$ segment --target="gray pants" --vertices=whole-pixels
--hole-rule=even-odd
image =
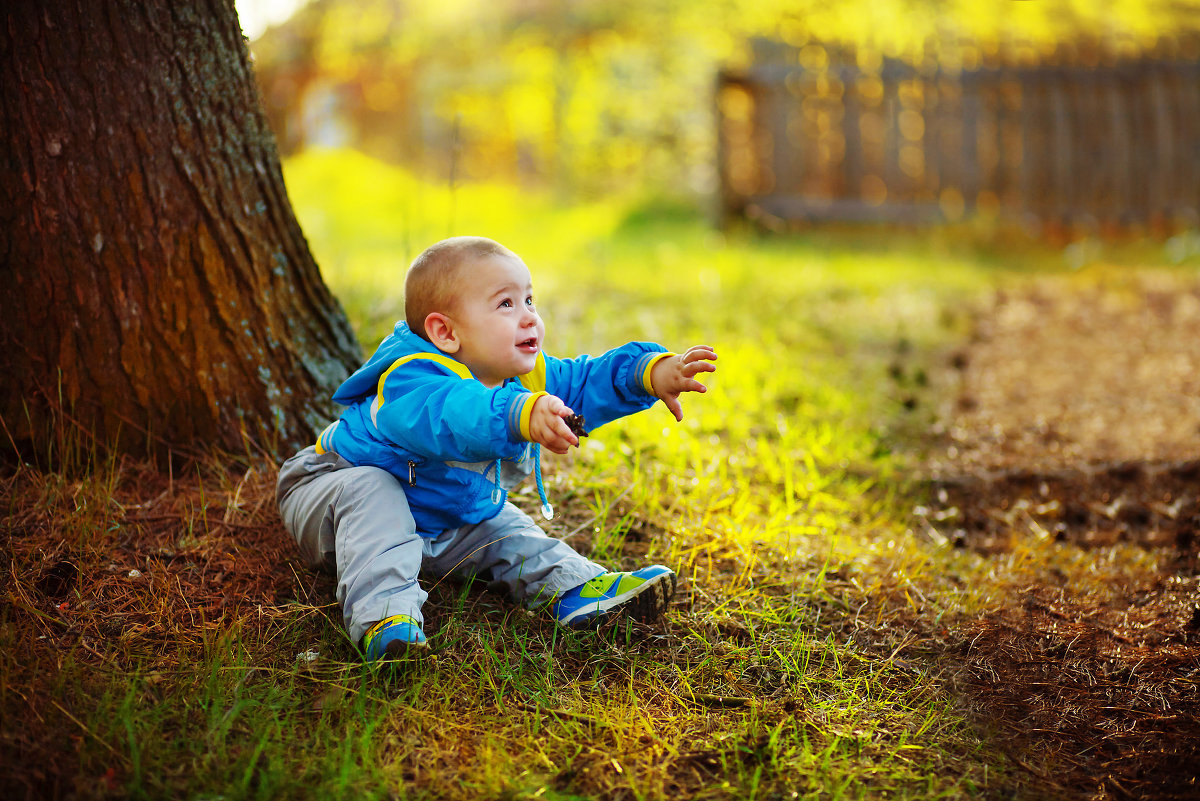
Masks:
[[[562,541],[547,536],[530,517],[508,502],[494,519],[444,532],[433,538],[419,537],[401,483],[388,472],[376,467],[357,467],[334,453],[318,455],[311,445],[286,461],[281,468],[277,485],[277,503],[286,528],[294,536],[304,560],[311,567],[336,573],[336,593],[351,640],[357,643],[372,623],[392,615],[406,614],[423,624],[421,609],[427,595],[418,582],[419,572],[438,578],[453,575],[487,577],[490,588],[507,590],[516,600],[536,604],[606,572],[603,567],[582,557]]]

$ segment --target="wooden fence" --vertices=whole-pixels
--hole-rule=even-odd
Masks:
[[[1095,59],[1097,63],[957,65],[912,64],[892,58],[864,59],[852,53],[811,45],[788,59],[765,60],[746,70],[720,72],[717,85],[718,151],[722,217],[744,216],[775,221],[818,220],[919,222],[957,219],[979,212],[1031,222],[1100,228],[1138,223],[1169,226],[1196,225],[1200,208],[1200,58]]]

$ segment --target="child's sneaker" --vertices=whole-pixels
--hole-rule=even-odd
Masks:
[[[428,649],[426,637],[414,618],[404,614],[387,617],[372,625],[365,633],[362,642],[366,661],[379,661],[387,659],[397,659],[415,655]]]
[[[563,593],[550,605],[551,612],[560,624],[570,627],[588,625],[601,616],[620,611],[641,622],[652,622],[665,610],[676,589],[676,573],[661,565],[654,565],[631,572],[605,573]]]

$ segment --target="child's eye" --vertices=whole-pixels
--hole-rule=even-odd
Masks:
[[[511,300],[505,299],[500,302],[499,305],[500,308],[509,308],[513,305]]]
[[[528,296],[525,301],[526,305],[531,307],[534,306],[534,301],[532,296]]]

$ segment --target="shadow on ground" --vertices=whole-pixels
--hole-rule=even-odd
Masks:
[[[980,317],[972,343],[950,360],[956,386],[942,417],[942,442],[928,465],[930,503],[915,509],[914,530],[937,543],[981,555],[980,568],[997,590],[990,608],[929,631],[927,655],[947,671],[966,711],[982,732],[1030,776],[1030,796],[1185,799],[1200,797],[1200,382],[1200,288],[1177,275],[1124,277],[1083,288],[1076,283],[1045,281],[1022,293],[1000,293]]]

